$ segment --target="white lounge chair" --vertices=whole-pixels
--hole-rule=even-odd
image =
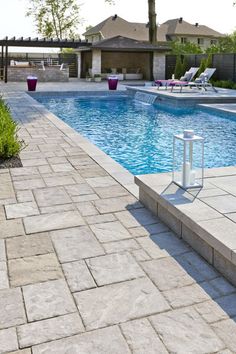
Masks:
[[[196,87],[201,88],[206,91],[207,91],[207,87],[210,87],[214,92],[218,92],[217,91],[215,88],[209,81],[212,76],[216,70],[216,68],[206,68],[204,72],[200,74],[201,75],[197,78],[196,78],[194,82],[189,82],[189,86],[192,87]]]
[[[198,72],[199,68],[200,67],[192,67],[187,71],[186,71],[184,75],[180,78],[180,81],[188,81],[186,82],[192,81],[197,72]]]
[[[187,71],[186,71],[184,75],[178,80],[173,79],[165,80],[155,80],[155,83],[158,88],[158,90],[160,86],[164,86],[167,90],[168,85],[172,87],[171,91],[173,90],[173,86],[177,85],[178,83],[182,83],[184,86],[185,82],[186,84],[191,81],[192,81],[194,77],[199,69],[199,67],[192,67]]]
[[[200,74],[200,76],[193,81],[190,80],[189,82],[179,81],[175,81],[170,84],[171,88],[171,92],[172,92],[174,87],[179,87],[181,93],[183,87],[189,87],[191,88],[196,87],[203,90],[207,91],[207,87],[210,87],[214,92],[218,92],[217,91],[215,88],[209,81],[212,76],[216,70],[216,68],[206,68],[204,72]]]

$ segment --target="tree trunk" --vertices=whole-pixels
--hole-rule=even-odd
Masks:
[[[149,25],[149,40],[152,44],[156,44],[157,40],[157,30],[156,19],[155,4],[155,0],[148,0],[148,7]]]

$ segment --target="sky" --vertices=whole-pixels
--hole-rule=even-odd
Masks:
[[[233,0],[156,0],[157,23],[162,23],[170,19],[182,17],[188,22],[193,23],[197,23],[208,26],[222,33],[232,33],[236,28],[236,7],[233,7]],[[115,14],[131,22],[148,22],[148,0],[115,0],[116,6],[106,4],[103,0],[77,0],[81,7],[80,15],[83,20],[82,24],[78,26],[78,31],[81,35],[85,30],[86,26],[90,25],[94,26],[108,17]],[[0,40],[6,36],[11,37],[15,36],[34,37],[39,36],[36,32],[35,25],[32,19],[25,16],[29,2],[28,0],[0,0],[0,12],[1,16],[0,25]]]

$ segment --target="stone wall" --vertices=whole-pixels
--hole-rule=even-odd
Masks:
[[[45,67],[45,70],[33,67],[8,67],[8,81],[15,82],[25,81],[27,80],[27,76],[37,76],[39,82],[65,82],[69,81],[69,68],[66,68],[62,70],[60,70],[60,66],[52,67]]]
[[[93,76],[95,74],[100,74],[101,72],[101,50],[99,49],[93,49],[92,52],[92,72]]]
[[[157,79],[161,80],[165,79],[165,72],[166,58],[165,54],[160,54],[156,52],[154,52],[153,59],[153,76],[155,80]]]

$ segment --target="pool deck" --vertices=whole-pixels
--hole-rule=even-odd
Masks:
[[[21,152],[22,168],[0,170],[0,309],[0,353],[35,354],[70,354],[180,353],[209,353],[228,354],[236,352],[236,339],[233,335],[236,331],[236,288],[200,256],[177,234],[168,227],[160,219],[175,220],[164,211],[159,217],[154,215],[143,206],[138,199],[138,188],[132,175],[24,92],[25,84],[0,84],[0,90],[8,102],[15,119],[19,121],[21,127],[19,134],[29,145]],[[189,212],[188,206],[194,205],[194,214],[188,215],[188,221],[198,215],[200,222],[206,222],[202,215],[214,210],[215,216],[209,224],[228,236],[230,230],[223,224],[216,224],[226,219],[235,225],[235,189],[236,167],[207,171],[206,186],[196,197],[189,193],[179,197],[176,204]],[[40,84],[37,91],[89,91],[106,89],[106,83],[97,84],[73,81],[67,84]],[[156,192],[162,193],[163,186],[169,185],[169,174],[139,177],[140,182],[148,184],[153,179],[157,188]],[[186,232],[190,239],[192,229]],[[176,190],[168,194],[176,196]],[[126,89],[120,84],[119,90]],[[152,209],[153,203],[147,205]],[[233,234],[230,239],[233,243]]]

